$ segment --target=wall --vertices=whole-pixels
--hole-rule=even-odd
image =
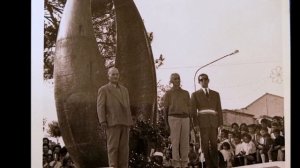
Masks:
[[[242,123],[251,124],[255,123],[255,119],[254,121],[253,115],[244,114],[239,112],[231,111],[224,110],[223,113],[223,124],[228,126],[232,126],[230,125],[235,122],[236,123],[240,125]]]
[[[249,105],[245,110],[245,112],[249,114],[253,114],[255,118],[257,118],[263,115],[266,115],[271,117],[275,116],[279,116],[283,117],[284,113],[284,105],[283,98],[281,97],[268,94],[265,95],[252,104]]]

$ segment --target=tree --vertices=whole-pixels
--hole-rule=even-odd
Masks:
[[[61,138],[61,133],[59,125],[57,121],[52,121],[52,122],[48,124],[48,128],[49,127],[47,131],[47,133],[51,136],[49,137],[53,137],[57,139],[57,143],[59,143],[58,139],[59,139],[60,136]]]
[[[107,69],[114,66],[116,55],[116,36],[115,13],[114,6],[112,0],[91,0],[92,19],[93,27],[99,51],[101,56],[105,57],[105,65]],[[45,4],[44,9],[45,14],[44,15],[44,80],[53,79],[53,64],[55,51],[56,41],[59,25],[63,12],[64,7],[66,3],[66,0],[44,0]],[[149,32],[148,35],[149,41],[152,42],[154,37],[153,32]],[[162,63],[161,59],[156,59],[156,67],[158,68]]]
[[[156,121],[158,121],[159,123],[159,121],[164,119],[163,110],[163,97],[167,90],[168,90],[172,87],[169,85],[165,85],[160,83],[161,81],[160,79],[157,83],[157,102],[158,108],[157,112]]]
[[[132,168],[155,168],[162,167],[152,162],[149,162],[148,157],[149,157],[150,149],[153,148],[151,149],[163,148],[167,146],[167,142],[168,136],[167,131],[166,133],[164,122],[159,122],[156,124],[151,123],[150,120],[146,122],[142,121],[137,121],[137,122],[134,127],[130,130],[130,142],[129,167]]]
[[[170,90],[171,86],[169,85],[164,85],[160,83],[161,81],[159,80],[157,84],[157,89],[158,87],[157,91],[158,91],[157,97],[158,96],[157,100],[158,102],[158,109],[161,110],[162,110],[163,106],[163,102],[162,102],[163,100],[162,99],[164,95],[166,92],[166,91]]]
[[[114,61],[116,56],[116,34],[115,17],[114,6],[112,0],[92,0],[91,3],[92,17],[92,21],[96,39],[100,55],[104,57],[106,61],[104,65],[108,68],[114,65]],[[44,80],[51,79],[53,78],[53,71],[54,69],[53,64],[55,51],[56,41],[59,25],[62,15],[66,0],[45,0],[44,12]]]
[[[56,39],[58,31],[60,20],[64,6],[66,2],[66,0],[44,0],[44,5],[45,3],[44,10],[44,79],[52,79],[53,77],[53,67],[54,55]]]

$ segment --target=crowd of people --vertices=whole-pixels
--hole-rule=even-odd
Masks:
[[[259,124],[248,124],[243,123],[239,125],[237,123],[233,123],[230,128],[226,127],[220,129],[218,135],[219,167],[236,167],[246,165],[276,161],[285,161],[285,156],[284,149],[285,145],[284,138],[284,127],[283,118],[276,116],[271,121],[267,119],[262,119]],[[66,148],[52,141],[45,137],[43,140],[43,168],[76,168]],[[150,153],[149,162],[152,162],[156,167],[173,168],[172,161],[172,145],[170,139],[165,139],[163,144],[157,145],[157,148],[153,148]],[[192,129],[190,140],[190,147],[188,155],[188,164],[189,168],[202,168],[206,167],[205,158],[200,145],[199,132],[195,134]]]
[[[76,168],[71,158],[70,157],[68,152],[65,146],[63,147],[62,148],[60,144],[49,140],[48,138],[44,137],[43,140],[43,168]]]
[[[271,121],[267,119],[262,119],[259,124],[248,124],[243,123],[239,125],[237,123],[233,123],[230,128],[224,128],[219,130],[218,139],[218,149],[219,167],[224,168],[231,167],[235,167],[253,164],[277,161],[285,161],[285,150],[283,118],[276,116]],[[189,160],[188,165],[191,168],[201,168],[206,167],[205,158],[200,145],[198,138],[200,133],[192,134],[189,153],[188,156]],[[150,155],[151,161],[162,167],[169,168],[173,167],[171,163],[172,157],[172,146],[170,142],[166,146],[152,151]]]

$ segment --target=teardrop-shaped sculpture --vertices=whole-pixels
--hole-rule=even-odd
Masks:
[[[116,66],[120,72],[120,79],[121,83],[127,87],[129,91],[131,107],[133,114],[140,120],[152,120],[154,116],[156,110],[157,88],[155,68],[153,56],[152,51],[144,25],[140,15],[133,1],[134,0],[114,0],[115,10],[116,14],[117,36],[117,49]]]
[[[107,83],[107,76],[105,70],[103,57],[99,53],[96,42],[92,25],[91,10],[91,4],[90,0],[68,0],[65,6],[59,29],[56,46],[56,54],[54,62],[54,71],[55,97],[58,119],[61,130],[62,137],[71,157],[77,166],[81,168],[91,168],[103,166],[107,166],[107,156],[105,135],[104,131],[99,131],[99,123],[96,110],[97,91],[99,87]]]

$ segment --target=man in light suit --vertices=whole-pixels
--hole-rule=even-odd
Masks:
[[[97,106],[97,112],[100,125],[106,130],[107,142],[108,155],[109,167],[128,168],[129,150],[129,128],[133,123],[130,107],[129,98],[129,94],[127,88],[119,84],[119,72],[117,68],[110,68],[108,71],[108,75],[109,83],[103,86],[98,90]]]
[[[222,111],[220,97],[219,93],[215,91],[208,88],[209,79],[207,74],[200,74],[198,77],[198,81],[202,88],[192,94],[191,99],[191,112],[193,116],[193,121],[197,131],[200,129],[201,145],[202,150],[204,154],[206,164],[208,168],[214,168],[218,167],[218,160],[217,139],[218,127],[223,124]]]

